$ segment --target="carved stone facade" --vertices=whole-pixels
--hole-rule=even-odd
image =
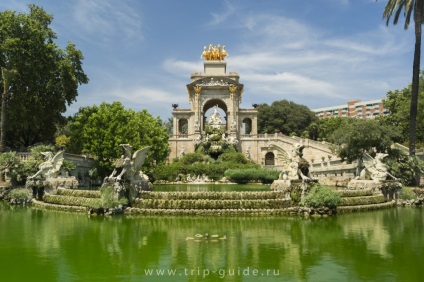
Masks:
[[[205,59],[204,64],[204,73],[196,72],[191,75],[191,82],[186,85],[189,101],[191,105],[191,109],[181,109],[174,105],[173,116],[173,133],[169,140],[170,151],[169,162],[187,153],[194,153],[196,144],[205,139],[204,129],[208,122],[206,113],[209,109],[217,107],[225,113],[222,126],[225,130],[226,139],[237,140],[237,150],[246,155],[251,160],[262,165],[279,167],[284,165],[286,159],[294,144],[298,143],[305,146],[304,153],[304,158],[309,161],[328,157],[336,159],[327,144],[301,138],[285,136],[280,134],[258,134],[258,110],[254,107],[246,109],[240,108],[244,86],[240,81],[240,76],[235,72],[227,72],[227,62],[222,59],[218,60]]]

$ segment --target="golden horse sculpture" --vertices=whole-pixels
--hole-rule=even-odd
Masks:
[[[211,43],[208,48],[208,50],[206,46],[204,46],[203,54],[202,52],[201,58],[206,58],[204,59],[208,61],[211,60],[216,61],[220,61],[224,60],[227,55],[228,57],[228,54],[226,50],[225,51],[225,46],[222,46],[222,49],[219,43],[217,46],[213,46]]]

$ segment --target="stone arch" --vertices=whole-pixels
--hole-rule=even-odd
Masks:
[[[226,115],[222,117],[223,119],[223,123],[225,123],[228,128],[228,123],[227,119],[228,113],[228,109],[227,105],[223,100],[219,99],[210,99],[206,101],[205,102],[202,107],[202,112],[204,116],[208,110],[209,110],[217,105],[219,109],[220,108],[224,113]],[[207,117],[205,116],[203,118],[203,124],[207,123],[206,122]]]
[[[275,164],[275,156],[273,152],[267,152],[265,155],[265,166],[274,166]]]
[[[250,135],[252,132],[252,119],[248,117],[242,120],[242,134],[246,135]]]
[[[226,104],[223,100],[219,99],[210,99],[206,101],[205,102],[202,109],[204,113],[208,110],[212,108],[217,105],[221,109],[226,113],[228,112],[228,108]]]

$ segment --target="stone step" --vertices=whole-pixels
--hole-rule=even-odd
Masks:
[[[336,190],[340,195],[342,197],[352,197],[365,196],[369,196],[373,195],[373,190],[369,189],[364,189],[360,190]]]
[[[383,203],[366,205],[348,206],[338,206],[337,209],[337,213],[344,213],[355,212],[368,211],[381,209],[393,207],[397,206],[395,201],[391,201]]]
[[[242,216],[247,215],[251,216],[272,215],[299,215],[299,207],[286,208],[276,209],[147,209],[131,207],[124,210],[124,214],[152,215],[196,215],[219,216],[227,216],[240,215]]]
[[[43,201],[47,203],[61,205],[73,206],[90,207],[99,207],[100,205],[100,199],[94,198],[77,197],[69,196],[57,195],[45,194],[43,197]]]
[[[282,199],[263,199],[255,200],[251,199],[243,200],[222,200],[200,199],[193,200],[189,199],[178,200],[170,199],[139,199],[134,203],[133,207],[144,209],[183,209],[187,210],[194,209],[217,210],[226,209],[277,209],[289,207],[290,203],[290,200]]]
[[[36,199],[32,199],[31,204],[32,202],[32,207],[37,208],[45,209],[49,209],[63,211],[82,212],[87,212],[88,208],[86,207],[81,206],[63,205],[58,204],[48,203],[41,201],[37,201]]]
[[[100,198],[100,191],[98,190],[80,190],[72,189],[58,188],[57,191],[57,195],[69,196],[74,197],[94,198]]]
[[[386,202],[386,198],[382,195],[375,195],[371,196],[367,196],[351,197],[342,197],[340,206],[353,206],[362,205],[375,204],[382,203]]]
[[[269,191],[247,192],[232,191],[230,192],[215,192],[211,191],[201,192],[160,192],[142,191],[139,197],[141,199],[174,200],[254,200],[277,199],[285,199],[285,192],[281,191]]]

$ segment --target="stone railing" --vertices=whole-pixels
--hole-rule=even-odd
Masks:
[[[320,142],[305,138],[301,138],[296,136],[289,136],[276,133],[274,134],[265,134],[249,135],[245,137],[248,138],[252,138],[256,137],[259,139],[267,140],[272,141],[280,141],[286,143],[293,144],[298,143],[309,147],[315,149],[325,152],[329,154],[333,154],[330,149],[330,143],[324,141]],[[244,138],[244,134],[242,137]]]
[[[338,186],[346,187],[348,182],[356,176],[357,172],[357,162],[349,164],[344,163],[340,160],[333,160],[335,161],[327,160],[327,161],[323,160],[322,162],[318,163],[313,163],[311,166],[311,175],[318,180],[321,185]]]

